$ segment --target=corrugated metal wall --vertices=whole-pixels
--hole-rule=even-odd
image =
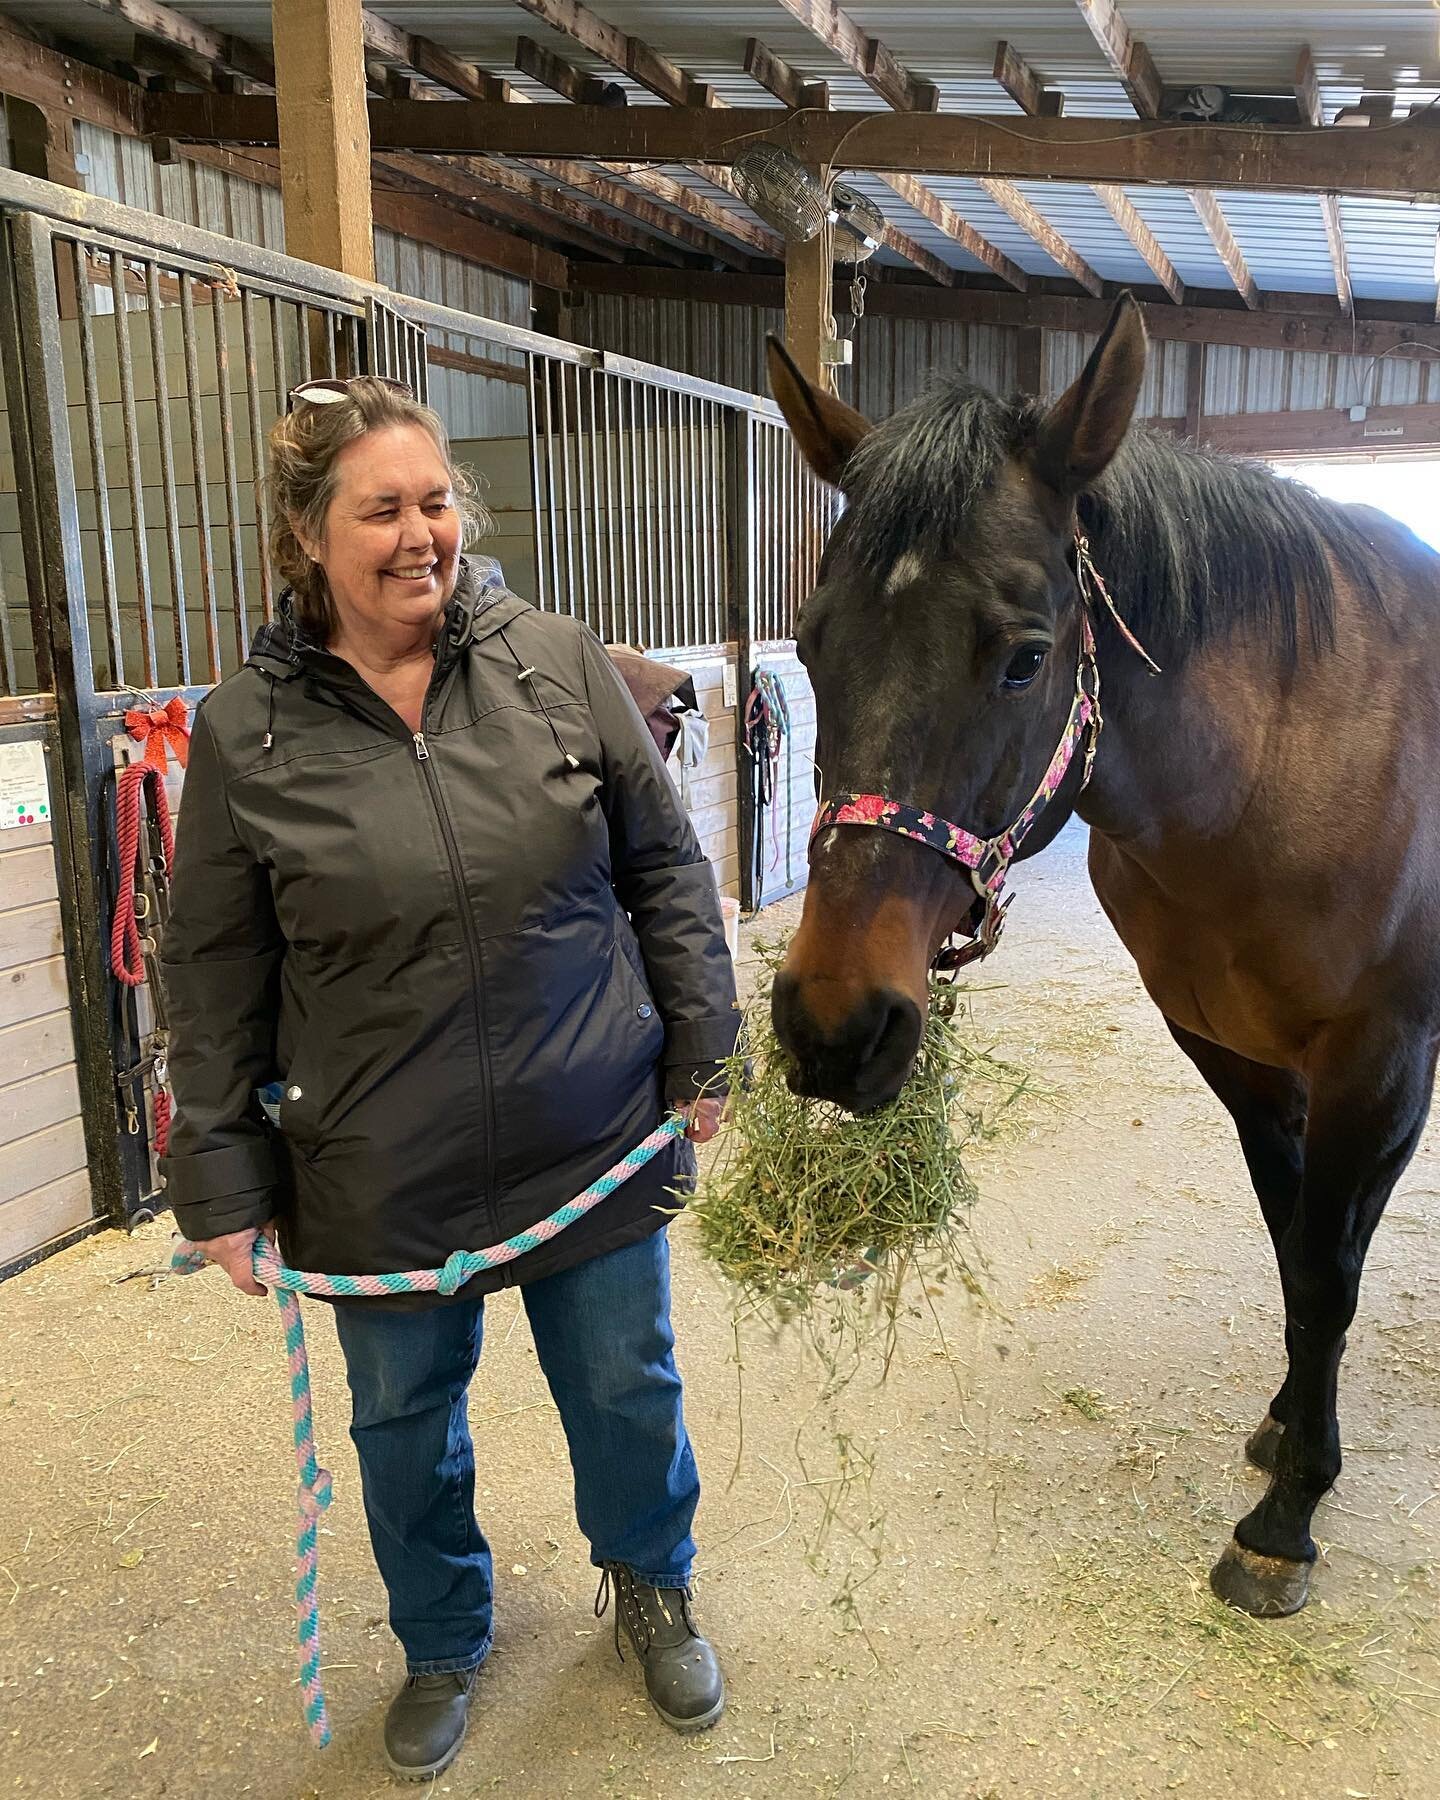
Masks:
[[[1369,404],[1401,405],[1440,401],[1440,356],[1394,355],[1373,359],[1212,345],[1207,350],[1203,411],[1212,417],[1347,407],[1362,398]],[[640,357],[751,391],[765,391],[764,344],[766,331],[782,332],[784,318],[778,310],[593,295],[574,315],[576,337],[593,346]],[[1008,392],[1016,385],[1017,328],[872,317],[863,318],[854,332],[855,364],[838,382],[842,395],[871,417],[884,417],[916,395],[931,377],[960,372],[993,391]],[[1177,343],[1155,344],[1139,410],[1140,417],[1175,419],[1185,416],[1188,346]],[[1091,334],[1043,332],[1045,389],[1056,393],[1076,377],[1096,340]]]

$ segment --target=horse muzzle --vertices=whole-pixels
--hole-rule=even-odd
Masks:
[[[783,971],[776,977],[772,997],[772,1015],[779,1042],[791,1060],[789,1086],[798,1095],[829,1101],[855,1113],[870,1113],[894,1101],[911,1073],[925,1027],[922,1011],[913,999],[898,990],[881,987],[867,989],[844,1011],[823,1021],[807,994],[808,984],[802,976]]]

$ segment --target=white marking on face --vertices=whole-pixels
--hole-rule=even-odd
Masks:
[[[915,551],[906,551],[899,556],[887,576],[884,591],[887,597],[892,597],[916,581],[922,573],[923,565],[921,557]]]

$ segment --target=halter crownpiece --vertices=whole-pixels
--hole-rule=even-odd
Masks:
[[[1015,821],[995,837],[983,838],[930,811],[878,794],[837,794],[820,805],[810,831],[811,851],[819,833],[833,826],[875,827],[918,842],[968,871],[977,896],[978,921],[965,927],[970,943],[942,949],[938,964],[950,973],[990,953],[999,938],[1009,900],[1001,899],[1010,866],[1034,823],[1060,789],[1082,744],[1085,750],[1080,791],[1089,785],[1103,720],[1100,708],[1100,679],[1091,609],[1097,592],[1122,635],[1154,676],[1162,672],[1122,619],[1092,559],[1086,537],[1077,531],[1075,539],[1077,584],[1080,600],[1080,641],[1074,697],[1064,733],[1037,790]]]

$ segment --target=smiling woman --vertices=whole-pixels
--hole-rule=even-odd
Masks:
[[[464,1400],[480,1352],[485,1292],[518,1283],[572,1451],[579,1518],[662,1718],[681,1731],[713,1724],[725,1704],[720,1665],[690,1613],[691,1527],[698,1493],[670,1327],[665,1225],[695,1174],[692,1143],[674,1136],[644,1168],[558,1233],[540,1229],[677,1110],[700,1142],[716,1130],[719,1100],[702,1094],[733,1049],[739,1021],[716,884],[648,729],[599,639],[574,617],[540,613],[504,588],[493,564],[461,554],[477,514],[437,417],[397,388],[363,376],[298,404],[272,432],[273,555],[290,585],[242,669],[209,693],[195,720],[165,957],[176,1113],[164,1172],[179,1225],[246,1293],[260,1293],[251,1262],[258,1232],[275,1233],[290,1265],[322,1275],[388,1275],[520,1239],[533,1247],[446,1292],[340,1300],[336,1320],[349,1375],[367,1518],[409,1672],[384,1727],[391,1770],[431,1778],[459,1751],[475,1671],[491,1649],[492,1555],[473,1514],[474,1462]],[[277,1126],[260,1098],[278,1090]]]

